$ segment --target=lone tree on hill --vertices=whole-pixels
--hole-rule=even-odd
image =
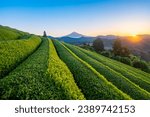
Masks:
[[[93,45],[93,49],[94,47],[95,51],[99,52],[104,51],[104,46],[103,42],[100,38],[96,38],[98,39],[94,40]]]
[[[44,31],[43,36],[43,37],[47,37],[46,31]]]
[[[120,39],[116,39],[113,45],[113,52],[115,56],[117,55],[121,55],[122,46],[121,41]]]
[[[120,39],[116,39],[113,45],[113,52],[115,56],[119,55],[118,56],[128,57],[130,54],[130,52],[128,48],[127,47],[123,47],[121,43],[121,40]]]

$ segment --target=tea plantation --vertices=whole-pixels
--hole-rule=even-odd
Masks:
[[[8,27],[0,26],[0,99],[3,100],[44,100],[42,99],[49,100],[150,100],[150,74],[111,59],[105,57],[96,53],[89,51],[73,45],[35,35],[31,35],[31,34],[14,29]]]

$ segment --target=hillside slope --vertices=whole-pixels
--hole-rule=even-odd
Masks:
[[[13,35],[20,35],[20,32],[8,28],[3,32],[8,33],[8,35],[2,34],[1,39],[4,41],[0,41],[0,99],[13,99],[38,100],[36,99],[44,100],[42,99],[51,100],[86,100],[84,99],[93,100],[129,100],[133,99],[144,100],[150,100],[150,74],[144,72],[132,67],[108,58],[98,54],[67,43],[63,43],[59,41],[41,37],[34,35],[26,36],[23,39]]]
[[[11,27],[1,26],[0,24],[0,41],[12,40],[16,40],[22,37],[24,38],[24,37],[29,35],[29,33],[23,32],[16,29],[10,28]]]

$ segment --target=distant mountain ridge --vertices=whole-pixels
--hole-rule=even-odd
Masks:
[[[49,38],[55,39],[66,42],[71,44],[75,44],[79,45],[77,44],[91,43],[97,38],[101,38],[103,40],[108,42],[106,43],[108,43],[110,42],[106,40],[111,40],[111,42],[109,43],[112,43],[112,40],[117,39],[117,36],[113,35],[109,35],[103,36],[102,35],[93,37],[92,36],[88,36],[75,32],[73,32],[69,34],[61,37],[55,37],[49,36]],[[110,45],[110,44],[106,44],[109,45]]]
[[[101,35],[96,37],[103,39],[113,40],[118,38],[118,36],[113,35],[109,35],[103,36]]]
[[[150,61],[150,35],[137,35],[141,38],[143,39],[139,42],[141,43],[134,43],[125,38],[123,39],[122,40],[122,45],[128,47],[133,54],[140,57],[145,60],[148,61]]]
[[[76,38],[80,38],[85,36],[76,32],[73,32],[65,36],[62,37],[65,37]]]
[[[112,49],[113,44],[115,39],[119,38],[122,39],[122,44],[123,46],[127,46],[131,51],[133,54],[139,56],[143,59],[147,61],[150,61],[150,43],[149,45],[150,41],[150,35],[137,35],[143,39],[144,40],[140,42],[142,43],[136,44],[134,44],[129,41],[128,41],[125,39],[129,37],[127,36],[123,36],[107,35],[105,36],[101,35],[93,37],[87,36],[81,34],[76,32],[72,32],[72,33],[62,37],[55,37],[49,36],[49,38],[53,39],[57,39],[57,40],[72,44],[77,45],[81,45],[87,43],[85,44],[93,43],[93,41],[97,38],[101,38],[102,42],[103,41],[105,49],[107,50]]]

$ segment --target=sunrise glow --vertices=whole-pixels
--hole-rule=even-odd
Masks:
[[[139,43],[142,39],[137,35],[133,35],[129,37],[129,41],[133,42],[134,43]]]
[[[131,37],[132,36],[133,37],[137,37],[137,34],[136,33],[132,33]]]
[[[44,30],[50,35],[56,37],[63,36],[75,31],[80,33],[84,35],[94,36],[101,35],[110,35],[127,36],[131,36],[136,37],[137,34],[150,34],[150,22],[149,24],[150,18],[150,0],[114,0],[58,0],[39,0],[38,2],[34,2],[37,0],[14,0],[9,2],[5,0],[2,0],[0,4],[0,14],[1,18],[0,25],[4,25],[16,28],[26,32],[30,32],[34,34],[42,35]],[[132,39],[135,40],[140,40],[138,39]]]

